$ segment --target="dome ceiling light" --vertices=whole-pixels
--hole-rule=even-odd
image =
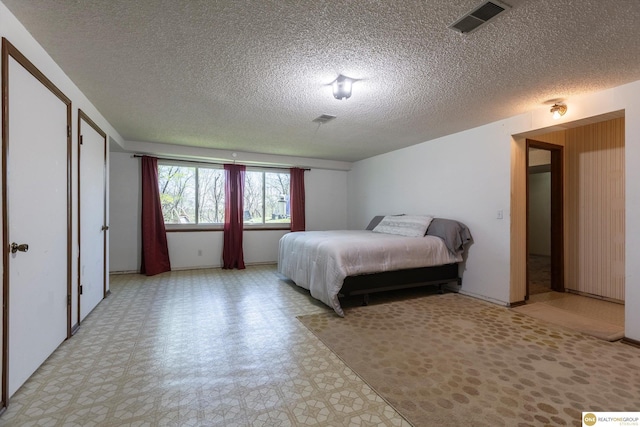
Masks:
[[[353,84],[356,80],[345,76],[341,74],[331,83],[333,91],[333,95],[337,100],[347,99],[351,96],[352,92],[352,88]]]

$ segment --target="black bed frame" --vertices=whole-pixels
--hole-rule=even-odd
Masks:
[[[437,285],[441,293],[443,285],[455,282],[460,288],[462,280],[459,275],[459,265],[456,263],[438,266],[408,269],[352,276],[345,277],[339,296],[344,297],[355,295],[363,295],[363,303],[367,304],[369,294],[378,292],[401,289],[424,286],[432,286]]]

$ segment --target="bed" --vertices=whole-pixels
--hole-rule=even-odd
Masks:
[[[460,222],[448,219],[419,216],[402,215],[398,216],[376,216],[364,230],[313,231],[289,233],[282,237],[279,244],[278,271],[299,286],[310,291],[311,296],[331,307],[340,316],[345,316],[338,297],[362,294],[414,286],[439,284],[453,282],[460,284],[459,263],[463,261],[464,251],[471,238],[468,228]]]

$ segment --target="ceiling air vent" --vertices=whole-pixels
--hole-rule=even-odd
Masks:
[[[510,8],[510,6],[500,2],[494,0],[485,2],[470,12],[466,14],[450,26],[448,27],[463,34],[469,33],[476,29],[500,13]]]
[[[323,124],[324,124],[336,118],[337,116],[325,114],[323,114],[318,117],[312,120],[312,122]]]

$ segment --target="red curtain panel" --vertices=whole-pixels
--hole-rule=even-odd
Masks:
[[[291,231],[305,231],[305,202],[304,169],[296,168],[290,168],[290,187]]]
[[[243,203],[245,172],[246,168],[244,165],[226,164],[224,166],[226,176],[225,185],[225,217],[223,243],[223,269],[245,269],[243,257],[243,226],[244,214]]]
[[[161,273],[171,270],[166,234],[160,199],[158,184],[158,178],[157,159],[152,157],[144,156],[141,158],[142,182],[142,213],[141,224],[142,244],[141,265],[140,272],[149,276],[155,275]]]

